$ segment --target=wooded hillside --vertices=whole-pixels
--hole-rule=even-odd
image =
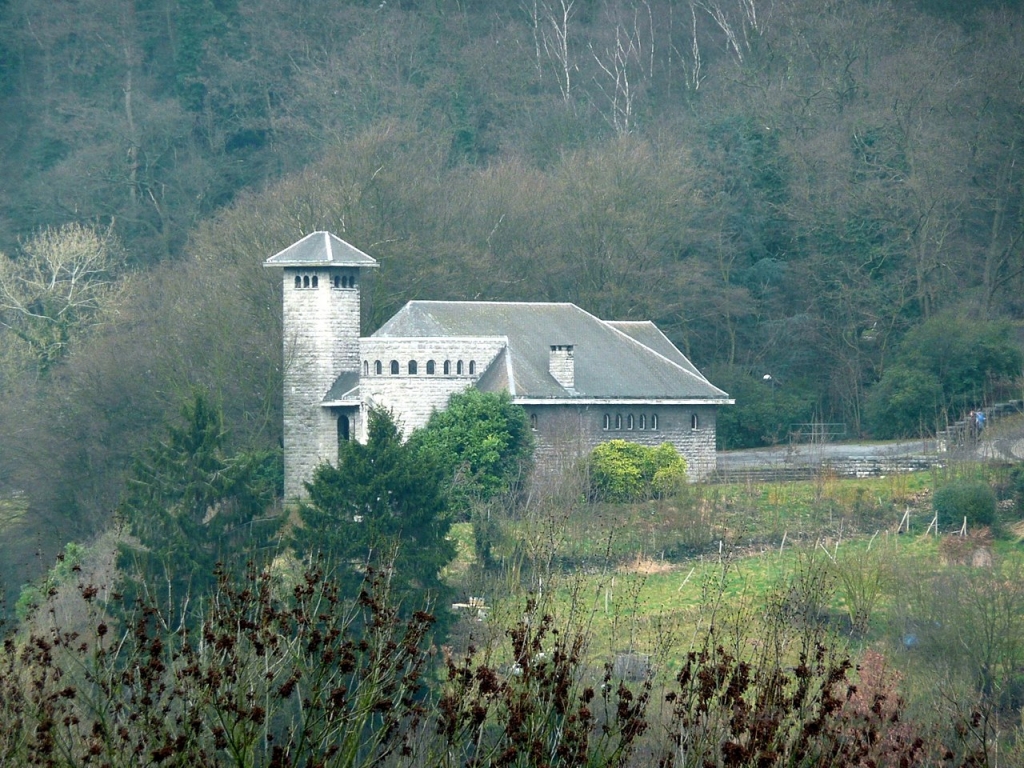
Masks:
[[[723,438],[735,445],[781,438],[791,421],[842,421],[853,434],[886,431],[893,391],[925,405],[897,424],[926,431],[1020,377],[1015,327],[1024,314],[1024,33],[1020,3],[880,0],[371,0],[0,0],[0,317],[0,489],[25,489],[38,516],[72,537],[107,523],[128,458],[198,385],[222,401],[235,443],[271,447],[279,442],[280,330],[278,285],[260,266],[265,258],[313,229],[330,229],[382,263],[366,301],[368,332],[408,298],[572,301],[608,319],[654,319],[717,385],[738,395],[737,410],[723,421]],[[933,371],[928,350],[938,347],[951,359]]]

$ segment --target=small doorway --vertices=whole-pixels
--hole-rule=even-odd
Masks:
[[[344,415],[339,415],[337,422],[337,435],[339,451],[342,443],[350,441],[350,422],[348,416]]]

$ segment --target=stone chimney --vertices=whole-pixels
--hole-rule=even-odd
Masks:
[[[570,390],[574,389],[575,384],[574,377],[574,350],[573,345],[550,345],[549,370],[552,377],[563,387]]]

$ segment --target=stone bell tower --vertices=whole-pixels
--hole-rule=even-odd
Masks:
[[[361,270],[378,267],[375,260],[332,234],[319,230],[310,234],[268,259],[263,266],[283,269],[283,306],[284,388],[283,397],[285,484],[285,501],[293,501],[305,495],[304,483],[311,479],[316,465],[337,459],[338,439],[349,434],[351,417],[358,416],[358,408],[329,407],[324,404],[332,390],[349,389],[357,385],[359,373],[360,297]],[[350,378],[352,387],[344,386]]]

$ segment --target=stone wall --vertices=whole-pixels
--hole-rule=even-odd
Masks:
[[[390,409],[406,437],[412,431],[425,425],[433,411],[443,409],[453,393],[463,391],[477,382],[507,343],[503,337],[409,338],[369,337],[361,340],[362,375],[360,381],[360,394],[365,403]],[[415,362],[415,373],[410,373],[410,362]],[[392,363],[397,363],[398,373],[392,373]],[[433,373],[428,373],[429,362],[433,362]],[[378,361],[381,366],[381,374],[376,373]],[[365,432],[359,435],[359,440],[366,440]],[[449,373],[444,373],[446,361],[449,365]]]
[[[545,475],[557,476],[571,471],[578,461],[600,443],[615,439],[621,439],[651,447],[667,442],[673,445],[687,461],[690,480],[704,479],[714,472],[716,464],[716,407],[703,405],[684,405],[617,406],[531,405],[525,408],[536,426],[536,464]]]

